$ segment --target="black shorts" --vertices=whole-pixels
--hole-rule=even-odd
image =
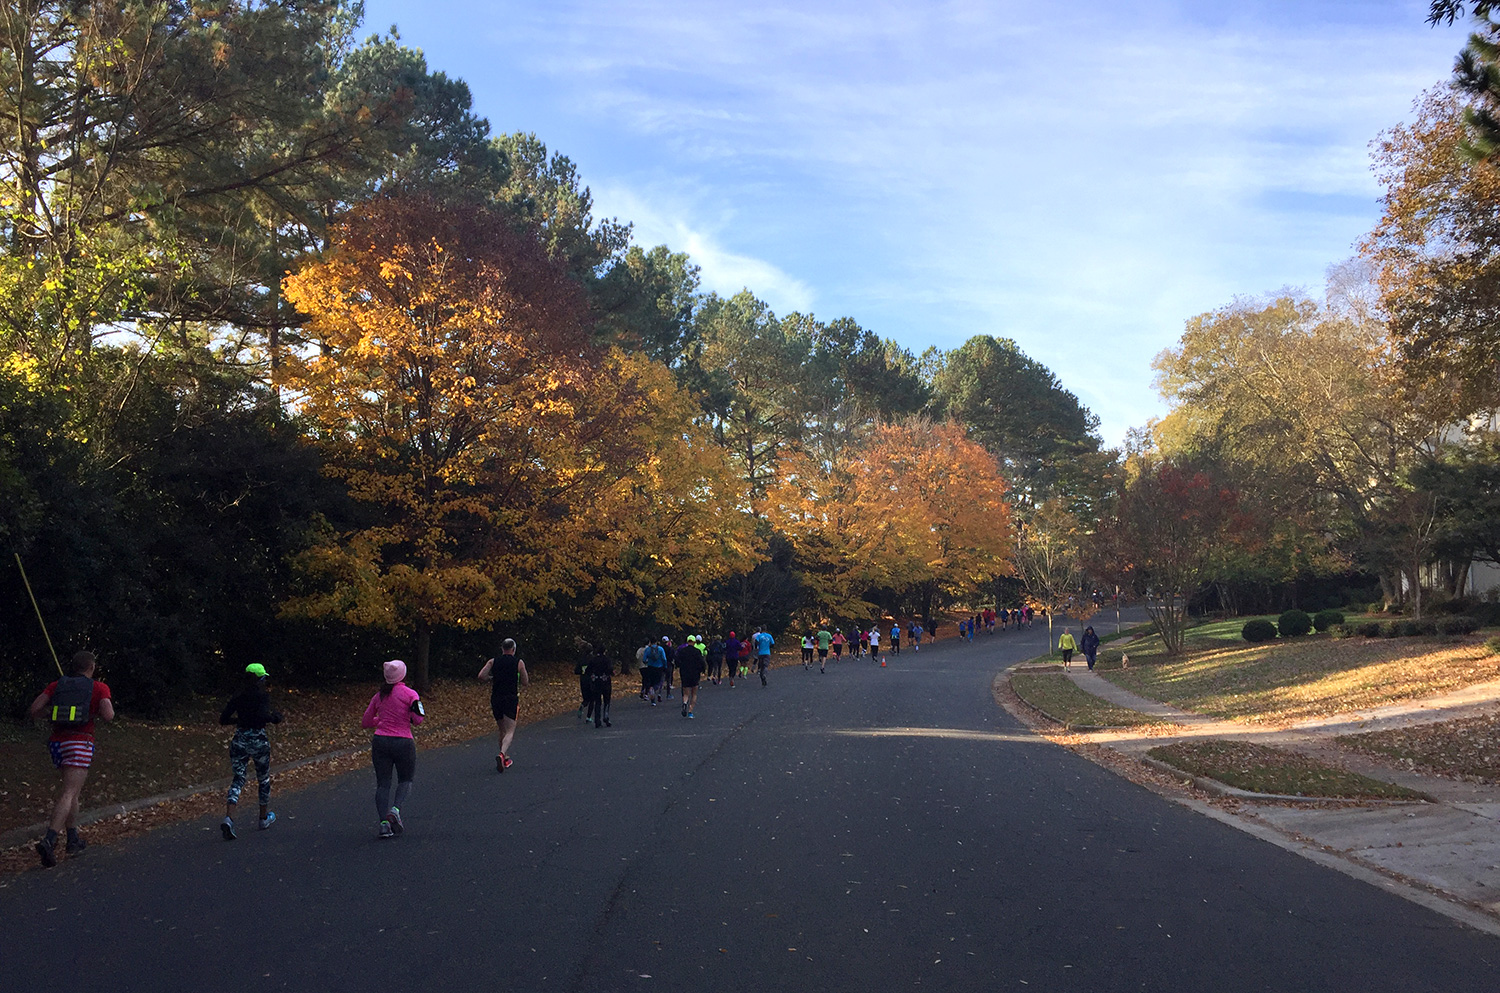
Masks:
[[[701,674],[695,674],[690,676],[684,673],[679,673],[679,681],[681,688],[695,688],[699,685]]]
[[[491,705],[493,714],[498,723],[502,718],[517,719],[519,702],[518,697],[492,698]]]
[[[665,671],[663,667],[648,666],[644,671],[644,685],[649,689],[661,685],[665,678]]]
[[[821,659],[826,659],[828,655],[828,649],[824,648],[818,648],[818,657]]]

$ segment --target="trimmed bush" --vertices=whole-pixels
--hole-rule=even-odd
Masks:
[[[1373,614],[1381,613],[1384,609],[1385,605],[1383,601],[1373,601],[1367,605],[1367,612]]]
[[[1479,629],[1480,623],[1477,618],[1470,616],[1459,615],[1440,619],[1437,623],[1438,634],[1447,635],[1471,635]]]
[[[1242,629],[1242,638],[1248,642],[1257,643],[1268,641],[1277,637],[1277,627],[1270,621],[1263,619],[1255,619],[1246,623]]]
[[[1277,620],[1277,629],[1281,637],[1296,637],[1305,635],[1313,629],[1313,619],[1305,612],[1296,608],[1283,612]]]
[[[1340,610],[1326,609],[1317,613],[1312,620],[1313,626],[1316,631],[1321,633],[1337,625],[1344,625],[1346,617]]]
[[[1488,639],[1484,642],[1485,647],[1493,654],[1500,655],[1500,636],[1496,636]]]
[[[1359,624],[1356,629],[1361,636],[1374,638],[1382,636],[1382,624],[1376,620]]]
[[[1353,637],[1357,634],[1356,626],[1344,623],[1340,623],[1333,626],[1331,632],[1332,637],[1339,640],[1348,639]]]
[[[1381,636],[1387,638],[1393,638],[1402,636],[1401,626],[1403,622],[1395,621],[1391,621],[1381,625]]]
[[[1414,637],[1423,634],[1422,623],[1415,620],[1408,619],[1394,622],[1392,624],[1396,637]]]

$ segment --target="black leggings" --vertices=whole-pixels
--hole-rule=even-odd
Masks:
[[[375,802],[378,816],[384,818],[392,805],[391,798],[391,786],[392,772],[396,773],[397,783],[394,806],[401,807],[409,793],[414,776],[416,761],[416,752],[414,739],[407,737],[376,735],[372,738],[372,759],[377,781]]]
[[[602,722],[608,721],[609,717],[612,691],[612,686],[610,680],[595,680],[592,689],[593,695],[592,714],[596,728],[602,726]]]

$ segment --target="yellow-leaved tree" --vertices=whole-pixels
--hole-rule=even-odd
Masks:
[[[415,682],[426,684],[431,630],[437,625],[479,630],[591,589],[642,526],[637,494],[653,492],[667,465],[682,456],[685,408],[663,368],[645,359],[598,348],[590,340],[581,292],[560,265],[550,260],[535,235],[476,205],[457,206],[416,196],[380,199],[357,210],[334,231],[332,252],[285,281],[286,296],[307,318],[305,333],[316,349],[287,361],[278,381],[316,428],[330,468],[365,510],[356,526],[333,529],[298,562],[308,588],[285,606],[289,612],[415,635]]]
[[[856,616],[874,608],[862,596],[874,588],[899,589],[915,596],[928,623],[940,595],[964,595],[1012,569],[1011,519],[1004,497],[1007,487],[994,456],[967,438],[962,425],[914,418],[894,424],[877,425],[866,440],[846,451],[836,466],[826,466],[804,458],[769,492],[764,506],[777,527],[791,540],[804,570],[804,579],[818,607],[831,616]]]

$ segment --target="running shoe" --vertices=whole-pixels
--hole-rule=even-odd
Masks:
[[[379,838],[386,839],[396,837],[389,820],[382,820],[380,825]]]
[[[398,807],[392,807],[388,813],[387,818],[394,835],[399,836],[404,832],[404,824]]]
[[[687,718],[688,714],[687,706],[684,704],[681,708],[681,715]]]
[[[695,715],[694,712],[689,711],[686,715],[687,717],[691,719],[695,719]]]
[[[496,768],[497,772],[503,773],[504,769],[504,755],[496,755]]]
[[[259,830],[268,830],[276,821],[276,815],[274,811],[268,811],[267,816],[259,821]]]
[[[77,837],[67,840],[64,851],[71,856],[81,854],[87,847],[85,840],[80,837]]]
[[[826,674],[826,668],[822,667],[820,667],[820,673],[825,674]]]
[[[611,722],[607,719],[604,722],[604,726],[608,727],[612,726]]]
[[[503,754],[502,752],[501,757],[504,768],[507,769],[513,765],[513,761],[510,757]]]
[[[46,868],[50,868],[55,866],[57,861],[55,855],[54,842],[44,839],[36,843],[35,848],[40,858],[42,866]]]
[[[226,817],[220,826],[224,840],[229,841],[236,840],[237,835],[231,818]]]

